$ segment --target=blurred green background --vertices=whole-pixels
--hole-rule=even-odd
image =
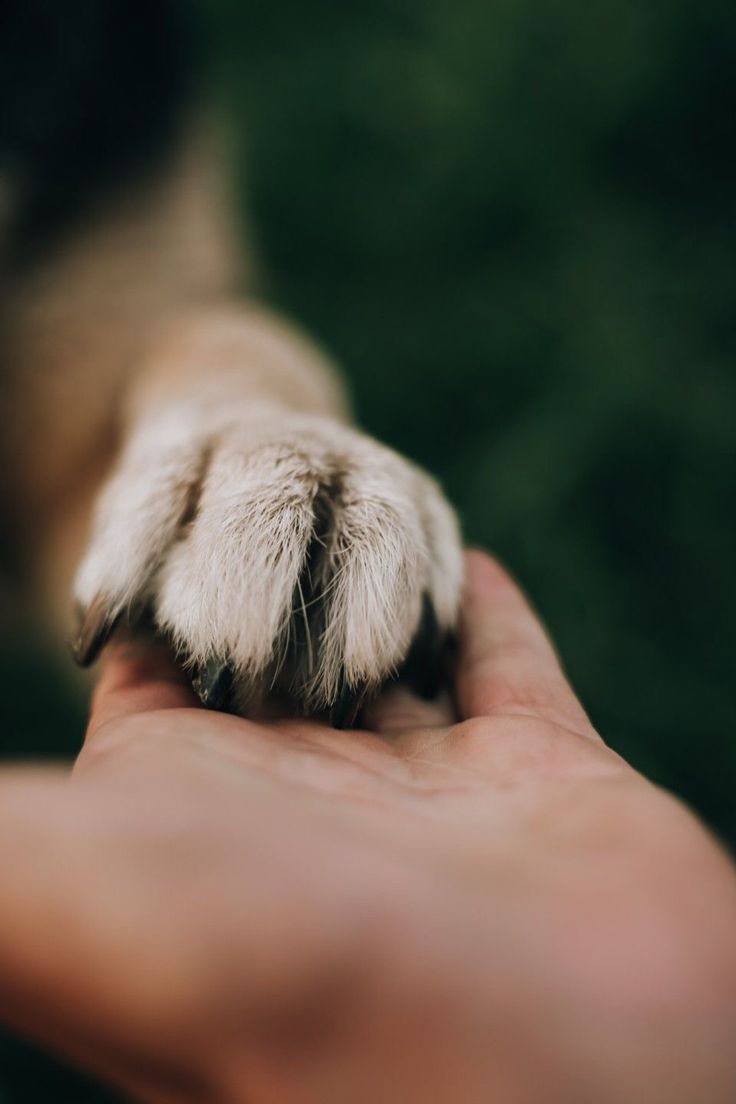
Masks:
[[[678,792],[731,842],[736,842],[736,721],[734,675],[736,524],[736,6],[717,0],[641,4],[628,0],[369,0],[252,5],[222,0],[211,5],[222,90],[242,128],[241,171],[269,295],[316,334],[347,368],[361,424],[437,472],[460,509],[468,541],[493,549],[521,579],[546,619],[576,687],[607,740],[646,774]]]
[[[264,294],[307,326],[346,367],[361,424],[435,471],[461,511],[467,539],[493,549],[523,582],[551,629],[573,682],[606,739],[644,773],[683,796],[731,845],[736,843],[736,721],[734,709],[736,310],[736,6],[723,0],[675,0],[645,5],[627,0],[370,0],[263,3],[209,0],[205,36],[219,92],[232,121],[243,213],[253,224]],[[53,665],[40,692],[38,651],[12,638],[1,686],[6,756],[73,751],[80,737],[82,714]]]

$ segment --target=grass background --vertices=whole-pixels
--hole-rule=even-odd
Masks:
[[[629,0],[350,0],[243,4],[237,0],[208,0],[204,33],[221,98],[231,114],[243,214],[254,224],[264,293],[320,338],[346,367],[361,424],[435,471],[460,509],[467,539],[493,549],[523,582],[549,625],[574,683],[607,740],[648,776],[678,792],[732,845],[736,842],[736,732],[734,700],[736,396],[736,7],[725,0],[675,0],[646,6]],[[83,715],[50,661],[39,693],[39,647],[16,638],[3,642],[4,756],[71,753],[78,742]],[[6,1100],[86,1100],[88,1092],[30,1052],[4,1043],[0,1055],[18,1073]]]

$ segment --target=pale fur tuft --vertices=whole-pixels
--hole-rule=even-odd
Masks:
[[[181,402],[151,413],[138,426],[100,500],[89,548],[77,574],[76,597],[85,608],[102,594],[110,617],[146,601],[152,607],[159,627],[169,634],[185,660],[196,667],[221,656],[235,669],[242,700],[278,676],[299,637],[302,649],[290,691],[310,709],[333,704],[344,686],[360,689],[376,686],[402,663],[418,628],[424,594],[429,596],[442,629],[455,627],[461,578],[460,541],[454,516],[434,481],[391,450],[330,418],[302,414],[268,403],[215,407]]]

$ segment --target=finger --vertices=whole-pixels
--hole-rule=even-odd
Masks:
[[[381,694],[365,711],[365,727],[381,735],[388,736],[411,732],[421,729],[449,726],[457,719],[449,696],[445,692],[430,702],[419,697],[404,686],[398,684],[386,688]]]
[[[86,744],[94,739],[103,725],[128,715],[173,708],[199,708],[200,703],[186,676],[176,664],[168,649],[161,642],[150,640],[116,640],[108,646],[104,654],[101,674],[93,696],[91,713],[86,736]]]
[[[466,581],[461,624],[460,653],[456,689],[458,708],[463,718],[504,714],[524,714],[553,722],[589,736],[595,734],[588,718],[565,678],[553,647],[543,627],[520,590],[505,571],[485,553],[475,551],[466,555]]]

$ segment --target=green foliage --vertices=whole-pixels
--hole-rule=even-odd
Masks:
[[[347,366],[362,423],[435,470],[461,509],[468,539],[494,549],[522,579],[544,614],[577,688],[610,742],[649,775],[676,789],[731,840],[736,839],[736,727],[734,719],[732,626],[736,620],[734,486],[736,187],[736,8],[718,0],[661,4],[533,0],[410,0],[249,5],[216,0],[210,6],[222,89],[235,121],[247,199],[262,260],[264,293],[304,322]]]

